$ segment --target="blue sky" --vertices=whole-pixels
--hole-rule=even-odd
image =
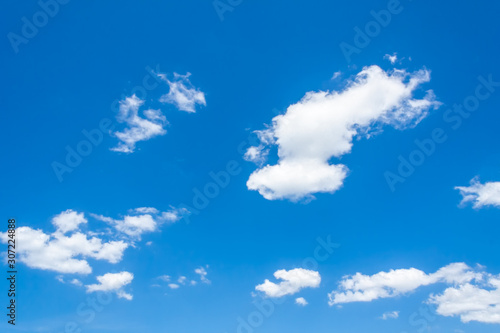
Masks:
[[[500,211],[500,151],[497,144],[500,100],[500,67],[498,63],[499,5],[486,1],[470,3],[443,1],[268,2],[264,1],[109,2],[45,1],[7,4],[1,15],[2,135],[3,168],[1,217],[16,219],[18,248],[17,315],[15,328],[2,319],[2,331],[23,332],[296,332],[497,332],[500,322],[500,272],[498,236]],[[68,151],[77,151],[73,166],[68,164]],[[2,251],[6,250],[6,235],[1,233]],[[93,134],[93,144],[82,131]]]

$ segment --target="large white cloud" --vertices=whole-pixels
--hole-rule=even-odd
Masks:
[[[389,272],[380,272],[370,276],[357,273],[351,276],[345,276],[339,284],[338,290],[331,292],[328,296],[330,305],[354,302],[367,302],[382,298],[388,298],[411,292],[419,287],[436,283],[441,282],[452,284],[462,284],[467,283],[475,279],[481,279],[481,274],[474,272],[470,267],[463,263],[452,263],[440,269],[436,273],[428,274],[415,268],[390,270]]]
[[[274,277],[279,280],[284,280],[277,284],[266,279],[263,284],[257,285],[255,289],[264,293],[266,297],[276,298],[288,295],[292,295],[298,292],[304,288],[315,288],[320,285],[321,279],[319,272],[300,268],[296,268],[288,271],[283,269],[275,272]]]
[[[487,280],[484,287],[482,287],[468,283],[458,286],[448,288],[440,295],[430,295],[429,302],[437,305],[436,313],[445,316],[460,316],[462,322],[476,321],[486,323],[493,323],[500,324],[500,276],[488,276]]]
[[[354,136],[368,136],[375,129],[379,130],[384,124],[400,129],[415,125],[428,114],[429,109],[438,107],[439,103],[434,100],[434,95],[430,89],[422,99],[414,99],[413,95],[418,86],[430,80],[430,72],[424,69],[410,74],[404,70],[395,70],[386,72],[377,66],[370,66],[363,69],[342,92],[332,91],[309,92],[297,103],[289,106],[285,114],[274,117],[269,128],[258,133],[263,140],[263,145],[277,145],[279,161],[274,165],[267,165],[253,172],[248,180],[247,185],[250,190],[256,190],[267,199],[289,199],[293,201],[313,197],[312,193],[325,192],[333,193],[341,187],[349,169],[343,164],[331,164],[330,160],[351,152]],[[259,152],[268,152],[261,146],[250,148],[246,155],[248,160],[260,160],[262,156]]]
[[[56,228],[55,232],[48,234],[41,230],[22,226],[17,228],[16,236],[17,238],[17,251],[19,260],[32,268],[55,271],[61,273],[67,273],[90,274],[93,270],[86,259],[90,258],[107,261],[111,263],[116,263],[122,260],[124,251],[129,245],[122,241],[112,241],[106,242],[99,238],[95,237],[90,237],[86,234],[78,230],[78,225],[87,221],[82,214],[69,210],[60,214],[53,218],[52,222]],[[3,243],[7,243],[8,238],[6,233],[0,233],[0,238]],[[73,231],[70,235],[65,235],[69,230]]]
[[[478,181],[480,180],[476,177],[477,178],[472,179],[469,186],[466,187],[458,186],[454,189],[458,189],[463,197],[462,204],[470,202],[472,203],[474,208],[482,208],[488,206],[500,207],[500,182],[487,182],[483,184]]]
[[[128,300],[132,300],[133,296],[127,293],[123,290],[123,287],[131,283],[134,277],[132,273],[124,271],[119,273],[109,273],[96,277],[99,283],[95,284],[87,285],[86,288],[88,293],[100,291],[107,292],[115,292],[119,298],[123,298]]]
[[[143,112],[144,118],[138,115],[139,108],[144,104],[144,100],[139,99],[136,95],[130,96],[121,101],[120,100],[119,113],[117,116],[117,120],[126,124],[128,127],[121,131],[114,132],[114,134],[121,142],[111,150],[119,152],[130,153],[134,152],[135,148],[137,142],[151,139],[153,137],[166,134],[164,127],[167,123],[165,116],[158,110],[148,109]]]
[[[159,74],[157,75],[169,85],[169,92],[160,98],[160,102],[173,104],[180,110],[193,113],[196,112],[196,105],[206,105],[206,102],[204,93],[192,85],[189,79],[190,73],[183,75],[175,73],[172,81],[169,80],[165,74]]]

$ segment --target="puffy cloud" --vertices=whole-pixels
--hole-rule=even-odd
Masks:
[[[129,245],[122,241],[117,241],[103,242],[102,239],[96,237],[88,238],[86,234],[79,232],[75,232],[68,236],[58,231],[51,234],[46,234],[41,230],[28,227],[18,227],[17,232],[18,247],[17,250],[19,260],[32,268],[55,271],[61,273],[68,273],[89,274],[92,270],[86,259],[90,258],[107,261],[111,263],[116,263],[121,260],[124,252]],[[8,238],[6,233],[0,233],[0,238],[3,243],[7,243]]]
[[[389,60],[391,64],[396,64],[394,63],[398,60],[397,53],[393,53],[393,55],[386,54],[384,55],[384,59],[385,59]]]
[[[308,92],[298,103],[289,106],[285,114],[274,117],[270,127],[261,132],[262,145],[277,145],[279,161],[274,165],[267,165],[253,172],[246,183],[249,190],[256,190],[268,200],[282,199],[299,200],[305,198],[313,198],[313,193],[325,192],[332,193],[339,189],[348,173],[348,168],[341,164],[329,164],[332,158],[338,158],[351,152],[354,137],[368,136],[375,130],[381,130],[382,125],[389,125],[398,129],[414,126],[427,115],[429,109],[438,107],[439,103],[435,101],[431,90],[421,99],[413,99],[413,93],[420,84],[430,81],[430,72],[424,69],[410,74],[404,70],[383,71],[379,66],[371,66],[363,69],[342,92],[331,91]],[[260,157],[255,149],[248,153],[247,158]]]
[[[128,127],[120,132],[114,132],[114,134],[121,142],[111,150],[119,152],[130,153],[134,152],[135,148],[137,142],[149,140],[153,137],[166,134],[164,127],[167,123],[165,116],[158,110],[149,109],[144,111],[143,114],[145,118],[140,117],[138,113],[140,107],[144,104],[144,100],[139,99],[135,94],[120,101],[119,112],[117,116],[118,121],[125,123]]]
[[[473,271],[470,267],[463,263],[452,263],[440,269],[436,272],[432,274],[427,274],[420,270],[414,268],[391,270],[388,272],[380,272],[370,276],[357,273],[351,276],[345,276],[339,284],[339,290],[331,292],[328,296],[330,305],[354,302],[367,302],[381,298],[388,298],[393,297],[413,291],[419,287],[442,282],[453,284],[461,284],[469,282],[475,279],[481,279],[482,275]]]
[[[180,286],[178,284],[172,283],[167,285],[172,289],[178,289]]]
[[[159,74],[157,75],[169,85],[169,92],[160,98],[160,102],[173,104],[180,110],[193,113],[196,112],[196,105],[206,105],[205,94],[192,85],[189,79],[190,73],[183,75],[175,73],[172,81],[169,80],[165,74]]]
[[[474,208],[482,208],[488,206],[500,207],[500,182],[487,182],[483,184],[479,182],[478,176],[477,178],[472,179],[468,187],[457,186],[455,189],[459,190],[461,195],[463,196],[462,204],[470,202],[472,203]]]
[[[269,153],[269,149],[265,149],[265,145],[260,145],[258,146],[252,146],[248,148],[243,157],[246,161],[252,162],[258,164],[262,164],[266,159]]]
[[[201,282],[208,284],[211,282],[211,281],[207,279],[207,274],[208,274],[205,268],[201,267],[194,269],[194,272],[199,275]]]
[[[173,223],[181,219],[183,215],[188,211],[185,208],[179,209],[172,207],[169,211],[163,212],[158,211],[156,208],[148,207],[142,207],[130,211],[131,214],[137,214],[135,215],[127,215],[122,218],[124,219],[115,219],[113,218],[95,214],[91,214],[94,218],[110,224],[118,231],[132,238],[140,238],[142,234],[156,231],[158,230],[158,226],[164,223]]]
[[[300,268],[296,268],[288,271],[283,269],[275,272],[274,277],[279,280],[284,280],[277,284],[266,279],[263,284],[257,285],[255,289],[264,293],[267,297],[276,298],[288,295],[292,295],[298,292],[304,288],[315,288],[319,286],[321,279],[319,272]]]
[[[305,306],[309,304],[308,303],[305,298],[301,297],[295,299],[295,303],[301,306]]]
[[[460,316],[461,321],[465,323],[472,321],[487,323],[493,323],[500,324],[500,276],[495,277],[489,276],[488,280],[486,284],[487,289],[468,283],[459,286],[449,287],[440,295],[431,295],[428,303],[437,304],[436,312],[441,315],[446,316]]]
[[[86,288],[88,293],[99,291],[108,292],[115,292],[119,298],[123,298],[128,300],[132,300],[133,296],[123,291],[123,287],[131,283],[134,277],[132,273],[124,271],[119,273],[108,273],[97,277],[98,284],[87,285]]]
[[[57,215],[52,219],[52,223],[60,232],[64,233],[78,229],[80,224],[84,224],[87,223],[87,219],[85,218],[83,213],[78,213],[70,209],[67,210]]]
[[[399,316],[399,311],[392,311],[388,312],[385,312],[380,318],[384,320],[391,319],[397,319]]]

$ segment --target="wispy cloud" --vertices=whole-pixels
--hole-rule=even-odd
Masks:
[[[173,79],[169,80],[166,74],[158,73],[158,76],[168,84],[169,88],[169,92],[160,98],[160,102],[173,104],[175,106],[180,110],[193,113],[196,112],[196,105],[201,105],[206,106],[205,94],[200,90],[192,85],[189,79],[191,73],[187,73],[186,75],[182,75],[175,73],[173,75]]]
[[[166,118],[159,110],[148,109],[143,112],[144,118],[138,115],[139,108],[144,104],[144,100],[139,99],[136,95],[130,96],[121,101],[120,100],[119,113],[117,116],[118,121],[126,124],[128,127],[121,131],[114,132],[114,134],[121,142],[115,147],[110,149],[113,151],[128,153],[134,152],[137,142],[149,140],[154,137],[166,134],[166,131],[164,127],[167,123]]]

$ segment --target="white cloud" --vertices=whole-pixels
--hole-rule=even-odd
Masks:
[[[493,323],[500,324],[500,276],[493,276],[489,275],[485,284],[488,289],[477,286],[470,283],[466,283],[462,285],[448,288],[440,295],[430,295],[429,303],[438,305],[436,312],[441,315],[446,316],[460,316],[461,321],[465,323],[472,321],[487,323]]]
[[[169,92],[160,98],[160,102],[173,104],[180,110],[195,113],[197,104],[206,106],[205,94],[192,85],[189,79],[190,73],[182,75],[174,73],[174,78],[171,82],[165,74],[159,74],[157,75],[169,85]]]
[[[384,320],[391,319],[397,319],[399,316],[399,311],[388,311],[390,312],[385,312],[380,318]]]
[[[295,303],[301,306],[305,306],[309,304],[308,303],[305,298],[301,297],[295,299]]]
[[[164,275],[160,276],[157,278],[166,282],[169,282],[171,280],[171,276],[167,275]]]
[[[140,238],[142,234],[157,231],[159,226],[164,223],[173,223],[180,220],[187,211],[186,209],[178,209],[172,207],[169,211],[161,212],[154,208],[150,207],[146,208],[142,207],[129,211],[133,214],[135,213],[139,215],[126,215],[121,219],[115,219],[113,218],[95,214],[90,215],[99,220],[110,224],[118,231],[132,238]]]
[[[84,284],[81,281],[75,278],[71,280],[70,283],[77,286],[81,286]]]
[[[187,278],[184,276],[180,276],[177,281],[178,283],[184,285],[186,281]]]
[[[172,289],[178,289],[180,286],[178,284],[172,283],[167,285]]]
[[[305,198],[313,198],[313,193],[324,192],[332,193],[339,189],[348,173],[348,168],[341,164],[329,164],[332,157],[338,158],[351,152],[354,137],[368,136],[375,130],[380,130],[384,124],[400,129],[415,125],[428,114],[429,109],[438,107],[439,103],[435,101],[433,93],[429,90],[423,99],[414,99],[413,94],[419,85],[430,80],[430,73],[425,69],[410,74],[404,70],[383,71],[378,65],[364,68],[342,92],[309,92],[297,103],[289,106],[285,114],[274,117],[271,126],[262,132],[266,140],[261,140],[264,145],[277,144],[279,161],[274,165],[267,165],[253,172],[247,181],[247,187],[258,192],[268,200],[282,199],[299,200]]]
[[[194,272],[200,276],[201,283],[202,282],[208,284],[211,282],[211,281],[207,279],[207,272],[204,267],[200,267],[194,270]]]
[[[463,263],[452,263],[440,269],[436,272],[432,274],[427,274],[420,270],[414,268],[391,270],[388,272],[380,272],[370,276],[357,273],[351,276],[345,276],[339,284],[339,290],[331,292],[328,296],[330,305],[354,302],[367,302],[381,298],[388,298],[411,292],[419,287],[442,282],[452,284],[461,284],[469,282],[475,279],[481,279],[482,275],[471,270],[471,268]]]
[[[83,213],[78,213],[70,209],[67,210],[57,215],[52,219],[52,223],[56,228],[58,230],[64,233],[78,229],[80,224],[84,224],[87,223],[87,219],[85,218]]]
[[[17,246],[18,259],[29,267],[38,269],[55,271],[61,273],[69,273],[88,274],[93,271],[86,259],[90,258],[107,261],[111,263],[116,263],[121,261],[124,251],[129,245],[122,241],[115,241],[105,242],[101,239],[96,237],[88,238],[86,234],[79,232],[75,232],[67,236],[58,231],[51,234],[46,234],[41,230],[28,227],[18,227],[17,232],[18,248]],[[7,233],[0,233],[0,238],[3,243],[7,243]]]
[[[384,59],[390,60],[391,64],[396,64],[394,63],[398,60],[397,53],[392,54],[394,55],[385,54],[384,57]]]
[[[297,293],[304,288],[315,288],[319,286],[321,279],[319,272],[300,268],[298,268],[287,271],[283,269],[275,272],[274,277],[279,280],[284,280],[277,284],[266,279],[264,283],[256,286],[255,289],[264,293],[267,297],[276,298]]]
[[[472,179],[468,187],[457,186],[455,189],[459,190],[461,195],[463,196],[462,204],[472,202],[474,208],[482,208],[488,206],[500,207],[500,182],[487,182],[483,184],[479,182],[478,176],[477,178]]]
[[[137,208],[130,210],[132,213],[145,214],[157,214],[159,213],[158,209],[157,209],[153,207],[141,207]]]
[[[269,149],[265,149],[265,145],[260,145],[258,146],[252,146],[248,148],[243,157],[246,161],[252,162],[260,165],[261,164],[265,161],[269,153]]]
[[[86,286],[88,293],[99,291],[108,292],[115,292],[119,298],[123,298],[128,300],[132,300],[133,296],[123,291],[123,287],[131,283],[134,277],[132,273],[124,271],[119,273],[109,273],[96,277],[99,283]]]
[[[111,150],[119,152],[130,153],[134,152],[135,148],[137,142],[149,140],[153,137],[166,134],[164,127],[167,123],[165,116],[158,110],[149,109],[144,111],[143,114],[145,118],[140,117],[138,113],[140,107],[144,104],[144,100],[140,99],[134,95],[121,101],[120,100],[119,113],[117,116],[118,121],[123,122],[129,126],[121,132],[114,132],[114,134],[121,142]]]
[[[331,79],[332,80],[334,80],[342,75],[342,72],[340,71],[335,72],[332,76]]]

